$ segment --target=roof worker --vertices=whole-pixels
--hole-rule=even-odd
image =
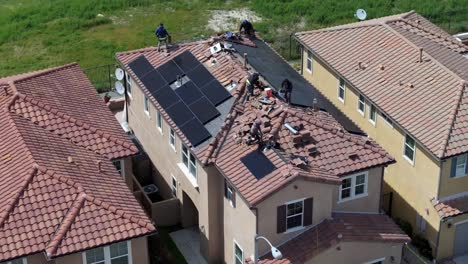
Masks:
[[[253,139],[253,141],[257,140],[257,141],[261,142],[263,135],[262,130],[261,132],[261,127],[262,121],[260,120],[256,120],[252,125],[250,130],[250,134]]]
[[[240,25],[239,32],[240,33],[244,32],[246,35],[251,36],[255,36],[255,31],[251,22],[250,22],[246,19],[244,19],[241,23]]]
[[[247,88],[247,89],[251,96],[254,96],[254,89],[256,85],[258,86],[260,85],[259,80],[259,74],[256,72],[249,76],[250,77],[246,80]]]
[[[286,78],[287,79],[284,79],[282,83],[281,88],[282,93],[284,93],[284,97],[287,103],[289,104],[291,101],[291,97],[292,89],[293,87],[291,82]]]
[[[158,49],[158,53],[160,51],[160,47],[163,41],[167,52],[168,46],[168,40],[171,37],[164,26],[163,23],[160,23],[159,27],[155,30],[155,34],[158,41],[158,46],[157,44]]]

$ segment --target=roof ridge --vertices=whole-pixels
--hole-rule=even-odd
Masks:
[[[86,193],[78,193],[73,203],[71,208],[70,208],[57,229],[55,233],[50,240],[49,244],[46,246],[45,251],[48,258],[56,254],[58,248],[63,239],[73,223],[80,210],[83,206],[86,198]]]
[[[74,62],[75,63],[71,63],[55,67],[53,67],[41,70],[35,72],[31,72],[31,75],[28,75],[22,78],[17,79],[12,81],[13,83],[26,81],[27,80],[56,72],[69,68],[73,67],[78,66],[78,63]],[[29,73],[24,73],[27,74]]]
[[[426,27],[419,25],[421,24],[414,23],[409,20],[405,18],[404,18],[400,20],[400,21],[418,29],[419,29],[446,41],[450,41],[449,42],[458,46],[463,49],[468,50],[468,48],[464,45],[457,41],[453,38],[444,37],[442,34],[437,33]]]
[[[133,151],[137,151],[137,149],[132,148],[132,145],[126,147],[127,144],[121,140],[105,133],[99,129],[96,129],[94,126],[90,125],[86,122],[77,119],[57,109],[52,107],[48,104],[42,102],[29,95],[25,95],[20,92],[15,93],[15,98],[8,107],[11,108],[13,105],[14,101],[20,98],[40,108],[45,110],[51,114],[58,117],[70,122],[79,127],[92,132],[93,134],[97,134],[100,138],[104,138],[111,141],[116,144]],[[87,149],[98,154],[103,155],[98,153],[90,147],[84,147]],[[73,142],[70,138],[62,134],[65,138],[69,139]],[[54,109],[57,112],[53,113]],[[38,124],[41,127],[45,127]]]
[[[8,215],[11,213],[14,208],[14,207],[18,202],[20,198],[23,194],[27,187],[31,182],[34,176],[37,174],[38,170],[38,165],[34,164],[32,169],[30,169],[29,173],[25,179],[20,187],[20,188],[10,200],[10,203],[9,203],[7,208],[0,213],[0,227],[3,227],[4,223],[8,219]]]
[[[287,108],[286,111],[302,120],[313,124],[334,134],[347,140],[357,144],[372,151],[381,155],[388,158],[393,159],[387,152],[381,148],[379,150],[378,147],[370,146],[367,141],[373,142],[368,138],[365,139],[360,136],[352,136],[343,128],[337,129],[339,128],[334,128],[328,125],[321,122],[320,120],[314,119],[306,115],[297,115],[297,111],[293,111],[289,108]],[[308,120],[305,119],[306,116]]]
[[[453,115],[450,115],[449,118],[451,124],[450,125],[449,132],[448,132],[444,141],[442,145],[442,150],[441,156],[444,156],[447,148],[456,118],[459,109],[462,101],[464,92],[465,86],[468,86],[468,81],[461,80],[460,83],[460,90],[458,91],[459,95],[457,105],[456,103]]]
[[[140,53],[147,51],[150,51],[157,50],[157,47],[151,46],[147,47],[128,51],[117,52],[116,54],[116,58],[117,56],[126,55]],[[194,46],[200,44],[210,43],[209,42],[208,40],[200,40],[196,41],[186,42],[176,43],[172,45],[178,45],[175,47],[179,47]]]

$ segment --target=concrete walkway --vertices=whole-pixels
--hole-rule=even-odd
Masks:
[[[173,232],[169,234],[179,250],[184,257],[187,263],[192,264],[208,264],[201,254],[200,249],[200,237],[198,227],[193,227]]]

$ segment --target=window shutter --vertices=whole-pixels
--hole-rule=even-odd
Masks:
[[[233,190],[232,197],[232,204],[235,209],[236,206],[236,192],[237,191]]]
[[[451,166],[451,177],[454,177],[456,175],[456,171],[457,157],[453,157],[455,158],[452,158],[451,163],[452,161]]]
[[[286,205],[282,205],[277,207],[277,233],[282,233],[286,231]]]
[[[465,162],[465,174],[468,174],[468,157],[466,157]],[[467,155],[466,153],[465,155]]]
[[[306,226],[310,225],[312,224],[313,212],[313,198],[311,197],[304,200],[304,216],[303,214],[304,221],[303,225]]]
[[[224,197],[227,198],[228,197],[227,192],[227,182],[228,181],[224,180]]]

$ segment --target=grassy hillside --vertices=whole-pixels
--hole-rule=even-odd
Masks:
[[[468,30],[468,0],[342,0],[254,0],[248,1],[234,0],[68,0],[0,0],[0,76],[8,75],[75,61],[79,62],[84,68],[113,63],[115,52],[153,45],[155,41],[153,33],[154,27],[163,20],[176,41],[185,41],[206,36],[212,33],[205,27],[210,15],[210,10],[220,9],[225,10],[243,7],[248,7],[264,18],[256,27],[266,39],[272,42],[285,55],[289,48],[289,35],[294,31],[310,29],[336,24],[354,21],[353,12],[359,7],[367,10],[370,18],[402,12],[414,9],[444,27],[452,32]]]

